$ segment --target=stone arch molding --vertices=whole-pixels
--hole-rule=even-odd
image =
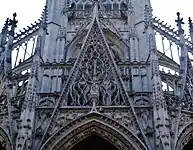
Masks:
[[[193,139],[193,122],[190,123],[184,127],[178,136],[178,138],[175,146],[175,150],[182,150],[185,145],[192,139]]]
[[[8,134],[3,128],[4,127],[0,126],[0,142],[2,145],[3,146],[4,146],[6,150],[13,150],[10,138]]]
[[[66,125],[60,129],[46,141],[40,149],[41,150],[69,150],[81,141],[94,134],[95,135],[99,136],[105,139],[111,143],[120,150],[147,150],[147,149],[143,142],[129,130],[115,121],[106,116],[103,115],[98,113],[93,112],[86,115],[82,116]]]

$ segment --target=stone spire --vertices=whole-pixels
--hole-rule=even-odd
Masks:
[[[178,11],[177,14],[177,20],[174,21],[177,23],[178,29],[178,33],[179,35],[183,35],[184,33],[184,29],[183,31],[182,25],[184,24],[183,20],[184,19],[180,17],[180,13]]]
[[[40,34],[37,39],[37,42],[34,56],[33,57],[33,63],[32,63],[30,75],[26,93],[25,100],[23,105],[23,109],[21,115],[20,123],[19,126],[19,130],[17,138],[17,141],[16,150],[23,150],[24,148],[27,150],[31,150],[32,138],[32,134],[34,121],[35,109],[34,107],[38,99],[37,94],[37,93],[39,90],[39,80],[40,64],[41,60],[40,57],[41,51],[42,37]]]
[[[150,61],[152,69],[152,89],[153,87],[152,96],[152,100],[154,111],[155,132],[156,136],[156,150],[162,150],[160,149],[161,147],[165,150],[171,150],[170,141],[170,133],[169,124],[168,120],[169,120],[167,111],[166,102],[163,95],[162,86],[159,68],[158,58],[157,53],[157,49],[154,32],[152,27],[152,23],[151,10],[147,4],[145,7],[145,17],[146,27],[145,25],[147,37],[149,42],[148,45],[149,45]]]
[[[56,31],[59,31],[62,14],[61,11],[62,11],[60,5],[61,7],[61,1],[59,0],[47,0],[43,15],[44,17],[43,21],[45,24],[45,19],[47,23],[46,24],[47,35],[45,40],[45,44],[42,44],[42,47],[44,47],[44,49],[42,49],[42,57],[44,61],[49,60],[51,62],[53,62],[55,58],[55,49],[57,45],[57,41],[52,39],[57,39],[58,35],[58,32]]]
[[[36,46],[33,58],[33,62],[31,68],[30,75],[27,87],[27,89],[24,102],[20,120],[20,127],[17,138],[17,143],[16,148],[17,150],[21,150],[25,149],[27,150],[31,150],[32,144],[32,134],[34,129],[33,125],[34,123],[35,109],[35,105],[37,104],[38,98],[37,93],[40,92],[40,83],[41,70],[40,66],[43,60],[42,59],[42,51],[44,48],[46,37],[47,33],[48,35],[47,27],[48,15],[47,0],[44,8],[40,22],[40,26],[39,31],[37,38]]]
[[[151,5],[147,5],[146,3],[145,8],[144,15],[145,27],[145,28],[149,28],[147,27],[152,26],[153,20],[152,10]]]
[[[189,28],[190,36],[193,44],[193,25],[192,20],[189,16]]]
[[[40,92],[40,74],[41,70],[40,66],[43,60],[42,59],[42,50],[43,50],[47,33],[47,22],[48,18],[47,1],[43,11],[42,16],[40,21],[41,21],[39,32],[37,38],[36,46],[33,58],[33,62],[31,68],[30,75],[27,87],[27,89],[24,102],[20,120],[20,128],[18,133],[17,140],[16,150],[21,150],[25,149],[27,150],[31,150],[32,144],[32,135],[34,128],[33,128],[35,112],[35,106],[38,100],[38,98],[37,93]]]
[[[1,47],[2,49],[2,45],[4,45],[7,37],[8,31],[9,22],[9,18],[7,18],[1,33],[0,35],[0,39]],[[0,52],[1,52],[1,51],[0,50]]]
[[[59,4],[61,0],[46,0],[47,9],[48,13],[48,23],[54,23],[58,24],[60,20],[60,15],[59,15],[61,12],[61,10],[59,10],[60,5]]]
[[[14,38],[15,30],[15,29],[17,26],[18,21],[16,19],[17,14],[15,12],[13,15],[13,19],[10,19],[9,22],[10,27],[11,25],[11,30],[10,28],[7,44],[5,49],[4,58],[4,70],[6,82],[6,93],[8,109],[9,119],[9,127],[11,138],[13,138],[13,134],[12,117],[12,109],[11,102],[13,94],[13,90],[12,75],[12,47]]]
[[[131,59],[130,61],[134,62],[139,61],[139,53],[138,44],[139,44],[138,42],[139,40],[137,36],[135,25],[136,21],[135,23],[135,16],[134,11],[131,0],[129,0],[128,5],[128,22],[129,34],[130,50],[130,59]]]
[[[184,95],[183,96],[185,87],[186,79],[187,72],[188,62],[188,52],[185,42],[184,35],[184,31],[182,27],[183,23],[184,25],[183,18],[180,17],[180,13],[178,11],[177,15],[177,19],[176,21],[178,28],[178,32],[180,39],[181,54],[180,59],[180,75],[181,79],[179,85],[179,92],[178,92],[180,99],[183,99]]]
[[[160,146],[164,148],[164,150],[169,150],[171,149],[170,142],[170,137],[168,117],[167,110],[166,102],[163,95],[161,79],[159,71],[159,65],[158,61],[157,52],[154,34],[150,34],[149,37],[149,46],[151,63],[152,67],[152,71],[153,89],[152,98],[154,110],[155,127],[156,131],[156,139],[160,139],[156,141],[156,146],[158,150]]]
[[[66,42],[67,31],[68,21],[67,7],[67,3],[65,0],[65,6],[62,11],[61,16],[61,24],[59,29],[57,38],[56,49],[55,59],[58,63],[59,62],[65,58],[64,54],[66,53],[66,48],[65,50]]]
[[[9,31],[8,30],[8,26],[9,20],[8,17],[4,25],[4,26],[0,35],[0,95],[1,95],[3,91],[2,86],[1,80],[2,81],[3,81],[4,69],[4,59],[5,55],[4,55],[6,42],[7,36]]]

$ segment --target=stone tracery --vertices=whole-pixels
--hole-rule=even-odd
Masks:
[[[38,150],[41,146],[49,143],[48,139],[58,142],[65,147],[72,147],[74,141],[77,137],[84,138],[89,136],[88,132],[102,136],[113,144],[117,142],[118,149],[128,149],[129,146],[139,150],[138,145],[142,149],[162,149],[183,148],[192,138],[192,130],[191,128],[193,104],[192,97],[192,64],[187,53],[192,53],[192,42],[182,36],[182,20],[179,14],[177,19],[179,31],[175,31],[156,18],[152,18],[151,7],[149,1],[115,0],[104,0],[100,1],[86,0],[56,0],[54,1],[48,0],[41,18],[40,22],[37,22],[18,34],[13,35],[17,20],[15,20],[16,14],[10,22],[10,26],[7,21],[0,37],[0,77],[1,81],[0,94],[0,101],[1,105],[0,110],[0,122],[15,140],[13,143],[15,149],[20,150],[33,148]],[[180,63],[175,61],[171,50],[171,57],[167,56],[163,47],[163,52],[157,50],[154,31],[160,34],[163,39],[169,40],[170,49],[175,43],[177,50],[183,52],[179,55]],[[4,51],[11,52],[12,48],[17,58],[11,71],[10,58],[11,54],[7,55]],[[64,140],[54,138],[65,136],[67,129],[77,134],[78,136],[68,135],[69,143]],[[160,71],[159,66],[167,67],[176,73]],[[31,55],[26,57],[28,43],[32,43],[33,47],[30,51]],[[24,58],[18,62],[20,53],[22,47],[24,47]],[[2,136],[2,143],[6,143],[10,146],[9,138]],[[193,32],[192,20],[189,20],[191,30],[190,33],[193,38]],[[163,81],[167,86],[165,91],[161,90]],[[126,138],[128,143],[123,142],[122,135]],[[10,76],[13,71],[13,83]],[[6,62],[7,67],[5,67],[3,62]],[[9,25],[11,28],[11,32],[9,32]],[[86,121],[85,124],[80,121]],[[79,129],[83,131],[80,134]],[[102,115],[96,114],[100,112]],[[4,135],[3,131],[0,135]],[[83,126],[78,126],[82,123]]]
[[[118,125],[118,123],[107,117],[98,113],[89,113],[91,114],[84,115],[74,120],[59,130],[50,138],[48,140],[41,149],[42,150],[46,149],[50,150],[47,148],[59,150],[64,148],[65,149],[69,149],[71,148],[83,139],[84,139],[89,136],[94,134],[102,137],[110,142],[119,149],[122,150],[146,149],[145,145],[143,145],[141,141],[130,131],[126,130],[127,129],[122,126]],[[61,139],[55,143],[54,139]],[[127,137],[133,138],[131,139],[127,139]],[[68,131],[68,134],[65,134],[66,131]]]

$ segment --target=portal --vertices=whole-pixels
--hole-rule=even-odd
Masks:
[[[0,150],[6,150],[4,146],[0,143]]]
[[[191,139],[184,147],[182,150],[193,150],[193,139]]]
[[[109,150],[118,150],[118,149],[106,140],[96,135],[91,135],[93,136],[90,136],[87,138],[83,140],[73,147],[71,150],[104,150],[102,149]]]

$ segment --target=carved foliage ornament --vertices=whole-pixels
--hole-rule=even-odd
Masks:
[[[85,115],[73,121],[60,129],[50,138],[48,140],[43,146],[41,150],[47,149],[45,150],[53,149],[57,150],[64,149],[69,149],[76,145],[79,142],[84,139],[93,134],[98,135],[107,140],[118,148],[118,149],[123,150],[146,149],[146,148],[142,142],[130,131],[118,123],[109,118],[98,113],[92,113]]]

